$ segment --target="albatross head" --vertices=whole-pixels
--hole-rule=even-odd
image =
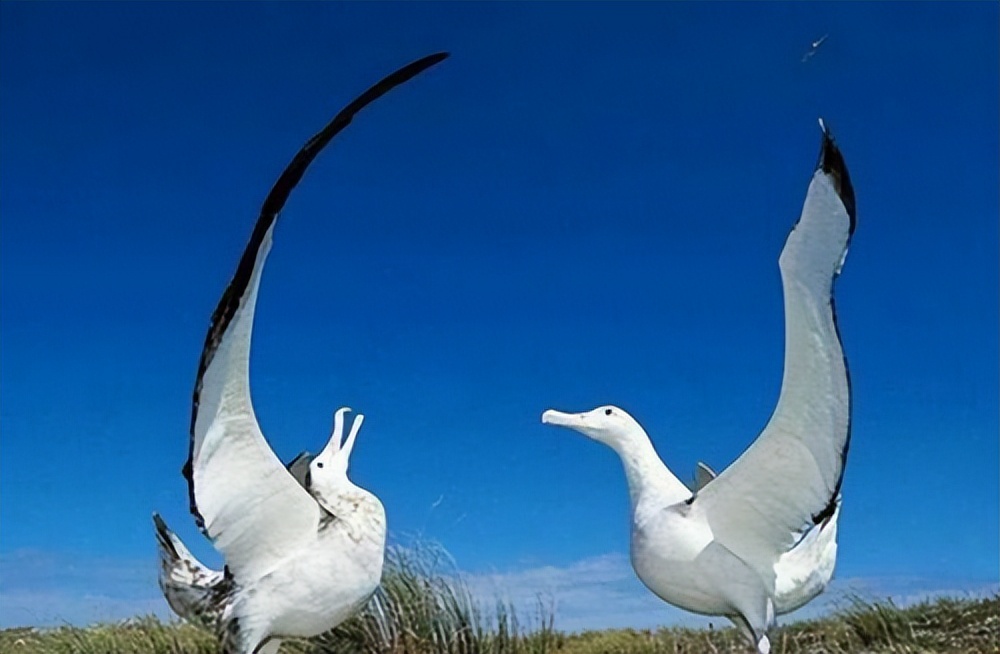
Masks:
[[[643,429],[636,420],[625,411],[617,407],[608,405],[599,407],[588,412],[572,414],[549,409],[542,414],[542,423],[571,428],[595,440],[606,444],[614,448],[623,442],[637,437],[648,438]]]
[[[344,427],[344,415],[352,409],[345,407],[336,411],[334,415],[334,426],[330,439],[324,448],[309,464],[309,486],[317,489],[328,488],[346,480],[349,458],[359,431],[365,417],[359,413],[354,419],[348,435],[342,442]]]

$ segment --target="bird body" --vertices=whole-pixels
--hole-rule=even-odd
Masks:
[[[349,482],[335,492],[317,498],[328,515],[326,527],[316,530],[314,538],[302,543],[299,549],[287,554],[288,565],[278,565],[273,572],[246,586],[242,592],[248,598],[259,598],[267,606],[256,607],[253,599],[243,600],[242,611],[251,614],[272,613],[280,618],[272,624],[272,631],[292,636],[307,636],[324,631],[331,621],[339,623],[360,609],[376,589],[381,575],[386,533],[386,519],[383,506],[375,495]],[[170,529],[158,514],[154,514],[160,555],[159,585],[172,610],[186,620],[220,631],[233,614],[234,583],[231,575],[210,568],[199,561]],[[309,489],[303,469],[297,465],[315,459],[304,452],[288,465],[289,472],[304,488]],[[330,614],[312,607],[330,607],[335,610]],[[325,555],[329,552],[342,553],[337,559]],[[330,579],[338,580],[331,591]]]
[[[638,577],[652,592],[669,603],[695,613],[728,616],[763,654],[771,648],[766,634],[777,616],[802,606],[824,590],[834,571],[842,479],[850,437],[850,384],[833,308],[833,283],[842,266],[855,224],[855,198],[842,156],[822,122],[823,134],[820,161],[811,181],[801,217],[791,231],[779,259],[785,303],[785,356],[782,386],[775,411],[759,438],[729,467],[716,476],[700,463],[693,492],[663,464],[643,427],[619,407],[604,406],[585,413],[573,414],[550,410],[542,415],[545,423],[571,428],[613,448],[622,460],[631,499],[631,562]]]
[[[302,543],[271,571],[243,587],[231,610],[233,618],[243,616],[241,629],[249,628],[262,635],[310,637],[328,630],[347,619],[362,608],[378,587],[383,565],[386,521],[381,503],[371,493],[363,492],[350,498],[345,495],[343,504],[357,503],[357,509],[351,513],[342,513],[317,530],[312,538]]]
[[[159,583],[171,609],[185,620],[224,632],[232,621],[244,616],[241,631],[256,623],[256,630],[268,634],[309,637],[327,630],[360,610],[376,590],[381,576],[385,539],[385,515],[380,502],[373,494],[358,488],[358,492],[340,497],[344,507],[356,507],[351,511],[341,511],[341,519],[332,520],[311,539],[292,551],[270,573],[239,587],[224,572],[210,569],[193,556],[176,535],[156,516],[158,534],[166,534],[170,546],[160,539],[161,566]],[[254,620],[252,616],[273,616],[267,620]]]

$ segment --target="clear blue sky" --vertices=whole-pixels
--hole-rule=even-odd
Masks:
[[[333,410],[347,404],[368,416],[352,461],[353,478],[382,497],[395,536],[419,533],[442,542],[469,572],[569,568],[587,559],[627,552],[626,487],[618,462],[608,448],[539,423],[542,409],[620,404],[645,424],[666,464],[686,478],[699,458],[722,469],[754,438],[774,407],[781,376],[782,314],[777,255],[799,211],[820,143],[816,117],[825,116],[844,152],[857,193],[859,226],[836,295],[855,396],[853,440],[844,486],[838,577],[934,578],[953,585],[998,579],[998,7],[996,3],[776,4],[95,4],[0,3],[0,608],[9,623],[43,621],[31,601],[71,620],[81,595],[156,594],[151,512],[158,509],[200,555],[218,562],[190,520],[183,477],[192,384],[210,313],[233,272],[264,195],[294,152],[344,104],[390,70],[428,53],[447,49],[453,57],[368,108],[315,163],[285,209],[262,285],[252,362],[255,404],[273,448],[284,458],[325,444]],[[830,36],[810,61],[800,61],[812,40]],[[119,573],[85,576],[117,561]]]

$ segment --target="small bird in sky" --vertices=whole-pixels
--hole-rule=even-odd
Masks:
[[[803,56],[801,61],[804,63],[813,57],[828,38],[829,34],[824,34],[823,36],[816,40],[811,43],[810,48]]]

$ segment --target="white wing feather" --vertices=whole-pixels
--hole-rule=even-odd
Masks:
[[[810,524],[826,517],[836,506],[849,438],[850,399],[848,374],[833,311],[832,285],[842,263],[853,227],[854,198],[845,166],[829,135],[824,133],[824,149],[820,165],[810,183],[801,217],[791,232],[780,258],[785,308],[785,361],[782,385],[776,409],[761,435],[739,458],[701,491],[695,501],[700,504],[718,541],[773,582],[775,558],[789,549]],[[827,159],[836,156],[836,161],[829,165]]]
[[[254,414],[249,390],[249,354],[254,313],[261,273],[272,242],[273,229],[282,207],[314,158],[369,103],[447,57],[447,53],[438,53],[419,59],[385,77],[341,110],[322,130],[307,141],[279,177],[264,202],[260,214],[236,272],[214,312],[202,354],[194,391],[189,456],[183,472],[189,483],[190,508],[198,523],[225,557],[227,568],[237,582],[261,578],[315,537],[322,511],[316,502],[280,462],[263,437]]]
[[[261,242],[247,289],[204,374],[199,405],[194,425],[193,464],[195,499],[207,533],[224,557],[235,579],[259,578],[308,539],[317,529],[320,517],[318,505],[288,472],[264,439],[254,415],[249,389],[249,353],[254,312],[261,271],[271,244],[273,222]]]

